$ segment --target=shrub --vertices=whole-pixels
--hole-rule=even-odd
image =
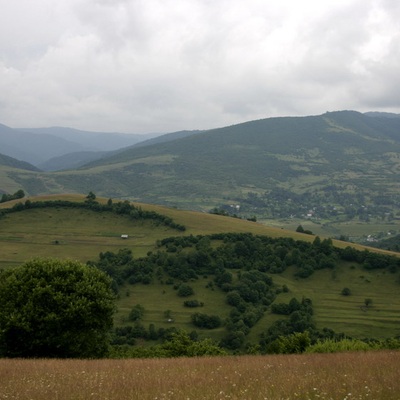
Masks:
[[[342,289],[341,294],[345,296],[347,296],[351,295],[351,290],[348,288],[346,287]]]
[[[180,285],[177,292],[178,296],[182,297],[186,297],[191,295],[194,294],[194,291],[192,287],[188,285]]]

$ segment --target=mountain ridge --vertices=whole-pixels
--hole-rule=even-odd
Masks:
[[[360,222],[365,228],[371,220],[389,232],[391,223],[395,224],[400,213],[400,202],[398,189],[400,166],[400,118],[384,115],[372,116],[354,111],[332,111],[320,115],[301,117],[280,117],[268,118],[200,132],[194,131],[179,137],[158,138],[146,145],[124,148],[111,155],[73,169],[44,174],[13,171],[8,177],[30,194],[59,193],[84,193],[92,190],[103,196],[202,211],[218,210],[245,218],[256,217],[260,220],[275,221],[289,225],[293,219],[313,221],[319,230],[326,226],[330,233],[341,232],[346,221]]]

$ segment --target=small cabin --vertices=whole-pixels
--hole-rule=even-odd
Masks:
[[[128,239],[128,235],[126,234],[122,234],[121,237],[121,239]]]

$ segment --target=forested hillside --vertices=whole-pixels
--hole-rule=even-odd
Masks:
[[[199,341],[211,339],[225,350],[243,352],[281,352],[282,336],[315,344],[320,340],[348,337],[386,342],[398,334],[399,277],[400,259],[393,254],[303,233],[270,228],[256,223],[223,216],[182,211],[157,206],[133,204],[126,201],[99,199],[92,191],[86,196],[65,196],[10,200],[0,204],[0,244],[2,248],[0,265],[8,270],[33,257],[56,257],[60,259],[78,259],[103,271],[112,278],[112,286],[117,298],[118,311],[115,315],[111,342],[118,355],[154,356],[156,351],[166,351],[165,347],[146,350],[136,344],[158,345],[169,341],[174,333],[187,332],[179,340]]]
[[[306,117],[270,118],[202,132],[164,142],[129,148],[110,157],[98,160],[79,169],[55,173],[40,174],[12,171],[6,176],[29,194],[85,192],[90,188],[100,195],[212,212],[262,220],[268,223],[279,221],[280,226],[295,228],[294,224],[304,221],[314,224],[311,231],[336,237],[343,236],[351,240],[367,240],[368,234],[376,237],[384,232],[396,233],[400,209],[398,186],[398,174],[400,170],[400,118],[378,114],[367,115],[352,111],[341,111]]]

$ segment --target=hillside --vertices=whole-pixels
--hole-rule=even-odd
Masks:
[[[1,152],[11,157],[26,161],[34,165],[36,165],[44,161],[50,156],[58,156],[67,153],[85,149],[80,145],[72,142],[65,139],[50,135],[45,133],[36,135],[22,131],[16,130],[1,124],[0,125],[0,144]]]
[[[17,169],[32,171],[40,171],[38,168],[24,161],[21,161],[3,154],[0,154],[0,166],[16,168]]]
[[[49,127],[45,128],[22,128],[17,130],[38,135],[46,134],[79,144],[83,148],[94,151],[111,151],[130,146],[140,142],[146,140],[159,136],[159,134],[129,134],[114,132],[102,132],[88,131],[64,127]]]
[[[100,195],[196,210],[221,212],[238,215],[245,218],[256,216],[258,220],[293,229],[300,223],[309,224],[313,232],[336,237],[342,235],[353,240],[360,241],[371,235],[398,230],[400,203],[398,191],[398,173],[400,169],[400,118],[378,114],[365,115],[354,111],[339,111],[316,116],[302,117],[270,118],[207,131],[165,142],[131,147],[110,157],[95,161],[77,170],[43,174],[14,173],[9,177],[31,195],[48,193],[87,192],[90,188]]]
[[[13,128],[0,124],[0,149],[3,154],[28,162],[40,168],[48,169],[47,163],[51,158],[50,169],[58,170],[65,168],[72,168],[76,167],[74,160],[70,165],[65,158],[60,160],[60,165],[57,164],[57,158],[67,154],[80,153],[79,157],[82,159],[82,152],[90,152],[82,163],[86,163],[97,158],[101,158],[104,152],[110,151],[110,156],[115,150],[133,145],[141,141],[152,138],[159,134],[135,135],[125,134],[114,132],[93,132],[61,127],[43,128],[29,128],[19,129]],[[71,158],[76,159],[75,154]]]
[[[290,314],[273,312],[273,304],[279,309],[287,309],[289,303],[298,307],[305,298],[312,301],[312,320],[318,329],[327,328],[356,337],[387,338],[398,334],[399,324],[398,312],[400,305],[398,259],[380,258],[369,252],[350,250],[348,242],[317,240],[314,236],[272,228],[256,223],[233,218],[135,203],[134,206],[147,212],[146,219],[138,218],[136,213],[130,214],[59,205],[35,208],[31,203],[58,200],[84,203],[85,197],[76,195],[30,198],[29,208],[1,216],[0,233],[0,266],[9,268],[33,257],[73,258],[85,262],[91,261],[107,271],[116,281],[119,288],[118,312],[115,317],[119,342],[129,339],[120,333],[130,331],[139,324],[129,320],[131,311],[139,304],[144,309],[136,339],[153,324],[158,329],[182,328],[189,331],[196,330],[200,337],[227,338],[228,322],[214,329],[194,326],[191,320],[194,313],[220,317],[221,322],[234,316],[232,303],[237,301],[247,327],[243,336],[239,321],[231,321],[236,336],[254,344],[271,336],[277,320],[291,321]],[[155,215],[164,215],[187,229],[182,231],[153,219]],[[182,298],[178,289],[190,286],[195,293]],[[184,300],[203,303],[198,309],[184,306]],[[20,201],[0,204],[0,210],[10,208]],[[352,293],[346,296],[341,293],[346,286]],[[248,280],[257,277],[257,282],[248,287]],[[237,296],[236,291],[246,298],[245,304]],[[372,306],[365,307],[365,299],[371,299]],[[254,288],[264,295],[254,297]],[[100,199],[101,204],[109,204],[105,199]],[[128,239],[122,239],[121,234],[128,234]],[[119,202],[113,202],[117,211]],[[362,251],[366,247],[354,246]]]

